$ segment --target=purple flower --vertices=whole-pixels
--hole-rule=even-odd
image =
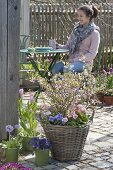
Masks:
[[[56,117],[50,116],[49,119],[50,122],[54,122],[55,118]]]
[[[56,120],[62,120],[63,116],[63,115],[59,113],[59,115],[58,113],[55,117]]]
[[[20,124],[19,126],[18,124],[14,126],[15,129],[19,129],[20,128]]]
[[[29,143],[31,145],[33,145],[31,146],[35,149],[49,149],[51,147],[51,143],[45,138],[44,138],[35,137],[31,139]]]
[[[9,125],[6,125],[6,132],[10,133],[14,130],[13,126]]]
[[[113,73],[113,68],[110,68],[109,71],[111,73]]]

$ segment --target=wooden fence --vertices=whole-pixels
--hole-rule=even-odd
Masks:
[[[34,4],[30,6],[30,25],[31,45],[36,46],[47,46],[48,44],[48,40],[51,39],[56,39],[58,43],[64,44],[67,40],[67,39],[73,28],[74,23],[77,22],[77,15],[76,10],[77,12],[77,6],[74,4],[69,3],[64,5],[54,4]],[[103,67],[106,67],[106,65],[110,67],[112,66],[113,62],[112,52],[113,50],[112,46],[113,44],[113,9],[108,9],[108,7],[106,6],[102,6],[104,7],[100,8],[99,15],[95,22],[100,28],[100,31],[102,39],[102,43],[104,43],[104,48],[107,52],[104,51],[101,62],[102,62]]]

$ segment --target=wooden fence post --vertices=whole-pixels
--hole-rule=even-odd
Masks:
[[[0,133],[0,140],[6,138],[5,127],[5,126],[9,124],[14,125],[18,123],[18,108],[17,110],[18,104],[18,100],[19,80],[19,42],[20,22],[20,1],[18,0],[0,0],[0,49],[0,126],[1,124]]]
[[[21,4],[20,19],[20,35],[29,35],[29,23],[30,9],[30,0],[21,0]]]

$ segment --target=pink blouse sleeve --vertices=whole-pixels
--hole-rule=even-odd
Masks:
[[[98,51],[99,46],[100,42],[100,33],[96,30],[95,30],[92,35],[91,38],[91,43],[88,53],[85,54],[85,61],[89,61],[89,62],[93,60],[95,58]]]
[[[71,36],[71,34],[68,38],[68,39],[65,45],[57,44],[56,43],[57,47],[57,48],[66,49],[70,49]]]

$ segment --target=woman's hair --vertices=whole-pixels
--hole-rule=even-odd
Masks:
[[[84,5],[78,8],[80,9],[77,10],[82,10],[86,15],[86,16],[90,17],[90,20],[92,20],[92,19],[97,17],[98,13],[98,10],[95,6],[91,5],[93,6],[86,5]]]

